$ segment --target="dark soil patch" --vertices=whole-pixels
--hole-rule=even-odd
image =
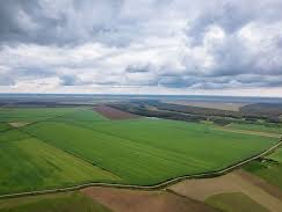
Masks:
[[[127,112],[116,109],[105,105],[98,105],[93,109],[99,113],[103,115],[105,117],[109,119],[116,120],[133,119],[139,118],[140,116]]]

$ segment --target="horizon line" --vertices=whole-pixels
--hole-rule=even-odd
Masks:
[[[113,93],[36,93],[30,92],[26,93],[14,92],[9,93],[7,92],[0,92],[0,95],[97,95],[104,96],[102,95],[109,96],[184,96],[182,97],[188,96],[194,96],[213,97],[226,97],[245,98],[275,98],[282,99],[282,96],[260,96],[248,95],[244,96],[240,95],[221,95],[215,94],[217,95],[209,94],[145,94],[147,93],[141,94],[135,94],[119,93],[121,94]]]

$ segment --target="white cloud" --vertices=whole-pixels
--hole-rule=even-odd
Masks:
[[[257,90],[266,91],[260,94],[282,95],[282,31],[282,17],[281,12],[282,2],[278,0],[224,1],[209,2],[202,0],[197,2],[177,0],[173,1],[145,0],[135,1],[131,0],[119,1],[110,0],[100,1],[85,0],[79,1],[66,0],[58,1],[49,0],[33,1],[21,1],[16,0],[1,4],[0,15],[0,92],[57,92],[132,93],[162,93],[189,94],[194,93],[225,94],[259,94]]]

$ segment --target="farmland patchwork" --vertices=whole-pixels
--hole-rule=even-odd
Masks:
[[[32,112],[28,109],[6,109],[0,110],[1,123],[0,128],[0,194],[55,188],[61,188],[73,185],[90,182],[100,182],[143,185],[153,185],[179,176],[204,173],[219,170],[257,154],[274,145],[278,139],[267,137],[224,131],[209,125],[159,119],[145,118],[121,120],[110,120],[97,113],[91,108],[39,108]],[[11,122],[15,123],[19,122],[27,124],[17,126],[9,125]]]

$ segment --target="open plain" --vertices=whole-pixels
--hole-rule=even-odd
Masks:
[[[164,117],[144,116],[99,103],[90,107],[86,105],[60,105],[24,107],[4,107],[0,109],[0,147],[0,174],[0,198],[0,211],[26,211],[47,210],[51,207],[55,210],[71,210],[67,202],[74,201],[72,208],[80,207],[84,210],[97,211],[180,211],[208,211],[229,210],[228,207],[236,208],[238,201],[243,203],[239,210],[254,208],[258,211],[278,211],[281,207],[281,193],[280,189],[281,181],[277,174],[281,171],[280,128],[272,124],[250,124],[237,122],[223,126],[207,121],[199,122],[176,120]],[[158,105],[154,106],[144,106],[148,110],[159,112]],[[14,204],[12,200],[3,201],[9,197],[17,197],[18,204]],[[243,165],[246,171],[231,171]],[[260,158],[264,158],[268,165],[263,164]],[[33,198],[29,195],[42,194]],[[185,111],[178,114],[185,117]],[[66,192],[61,194],[56,192]]]
[[[78,108],[36,108],[33,113],[30,109],[1,109],[0,114],[3,118],[3,124],[19,122],[30,124],[11,126],[0,134],[1,151],[0,160],[3,165],[0,169],[2,174],[0,184],[1,194],[56,188],[63,188],[68,186],[92,182],[115,183],[130,185],[154,185],[181,176],[198,175],[204,173],[212,173],[249,158],[264,151],[277,143],[278,139],[270,137],[225,131],[215,127],[203,124],[159,119],[151,119],[144,117],[137,118],[126,115],[127,120],[111,120],[96,112],[91,108]],[[109,111],[108,106],[102,111]]]

